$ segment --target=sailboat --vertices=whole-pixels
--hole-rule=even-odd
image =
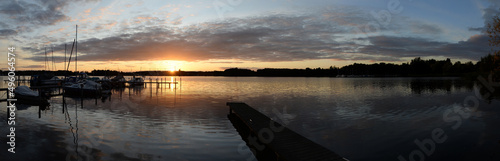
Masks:
[[[59,78],[50,73],[44,73],[40,75],[32,75],[30,79],[30,85],[33,86],[42,86],[57,85],[61,85],[63,80],[62,80]],[[46,56],[46,52],[45,50],[45,54]],[[47,63],[48,62],[44,63],[47,64]]]
[[[102,85],[91,79],[89,79],[88,75],[85,73],[80,73],[78,77],[70,77],[67,79],[65,84],[63,88],[64,90],[64,94],[67,95],[71,96],[90,97],[96,97],[101,96],[102,90]],[[69,68],[73,51],[73,46],[75,50],[75,71],[77,71],[77,38],[75,38],[73,44],[71,51],[67,68],[68,71],[70,69]],[[77,28],[79,26],[76,26],[76,30]]]

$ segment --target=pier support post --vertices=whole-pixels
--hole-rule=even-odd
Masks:
[[[7,106],[6,104],[7,112],[7,118],[6,116],[7,119],[6,120],[8,124],[8,120],[10,113],[10,108],[8,108],[9,104],[9,101],[8,100],[10,99],[9,94],[9,90],[6,90],[7,100],[6,102]]]

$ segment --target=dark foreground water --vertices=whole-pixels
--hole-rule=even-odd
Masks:
[[[225,103],[229,101],[244,102],[287,126],[293,130],[350,160],[396,160],[500,160],[500,103],[497,96],[482,97],[490,91],[479,87],[477,83],[451,78],[286,78],[234,77],[182,77],[182,83],[175,88],[162,87],[128,88],[114,90],[110,97],[102,99],[85,99],[56,96],[49,100],[50,106],[40,112],[38,106],[18,106],[16,113],[16,154],[8,153],[7,137],[8,133],[6,102],[0,103],[0,160],[201,160],[252,160],[253,155],[227,117],[228,109]],[[8,86],[2,82],[2,88]],[[464,109],[464,101],[468,107]]]

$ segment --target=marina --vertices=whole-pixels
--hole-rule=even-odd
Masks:
[[[162,1],[76,0],[68,1],[46,0],[0,1],[0,39],[4,62],[0,70],[0,161],[225,161],[482,161],[500,161],[500,20],[500,3],[492,0],[390,1],[308,1],[304,0],[270,1],[242,1],[226,0],[204,1]]]
[[[162,77],[160,78],[154,78],[156,79],[150,78],[145,80],[149,80],[141,83],[140,85],[131,83],[128,81],[117,81],[117,83],[125,84],[127,85],[122,87],[135,87],[142,86],[146,88],[149,86],[149,88],[153,88],[154,85],[157,88],[177,88],[177,85],[180,84],[180,81],[177,81],[177,78],[172,77],[168,82],[166,77]],[[64,89],[64,82],[57,85],[33,86],[28,87],[39,92],[46,90],[50,90],[52,91],[46,94],[49,97],[58,96],[62,95],[66,92]],[[73,93],[77,94],[69,94],[78,96],[81,95],[87,97],[98,97],[102,94],[109,93],[109,90],[105,90],[101,92],[96,92],[98,91],[87,93],[89,92],[80,92],[72,90],[67,92]],[[17,86],[24,85],[30,85],[30,79],[26,79],[25,76],[22,76],[23,79],[16,80]],[[4,93],[4,98],[0,98],[0,102],[7,101],[8,97],[7,93],[9,88],[0,88],[0,93]],[[100,86],[101,84],[106,82],[105,79],[99,79],[95,81],[100,84],[95,84]],[[110,88],[119,88],[123,86],[113,86]],[[4,80],[5,85],[9,80]],[[22,78],[19,75],[18,78]]]

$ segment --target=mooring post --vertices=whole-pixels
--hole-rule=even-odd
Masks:
[[[80,84],[80,88],[79,89],[81,94],[81,98],[83,98],[83,84]]]
[[[64,95],[62,96],[63,104],[62,112],[64,115],[66,103],[65,100],[65,96]]]
[[[97,93],[101,90],[98,90],[97,83],[95,86],[96,92],[95,101],[95,105],[97,105],[97,98],[99,95],[99,93]]]
[[[6,119],[7,117],[6,121],[8,122],[8,120],[10,113],[10,108],[8,107],[9,105],[9,101],[8,101],[10,97],[9,96],[9,91],[7,88],[6,92],[7,98],[6,104],[7,104],[6,108],[7,106],[7,115]]]

